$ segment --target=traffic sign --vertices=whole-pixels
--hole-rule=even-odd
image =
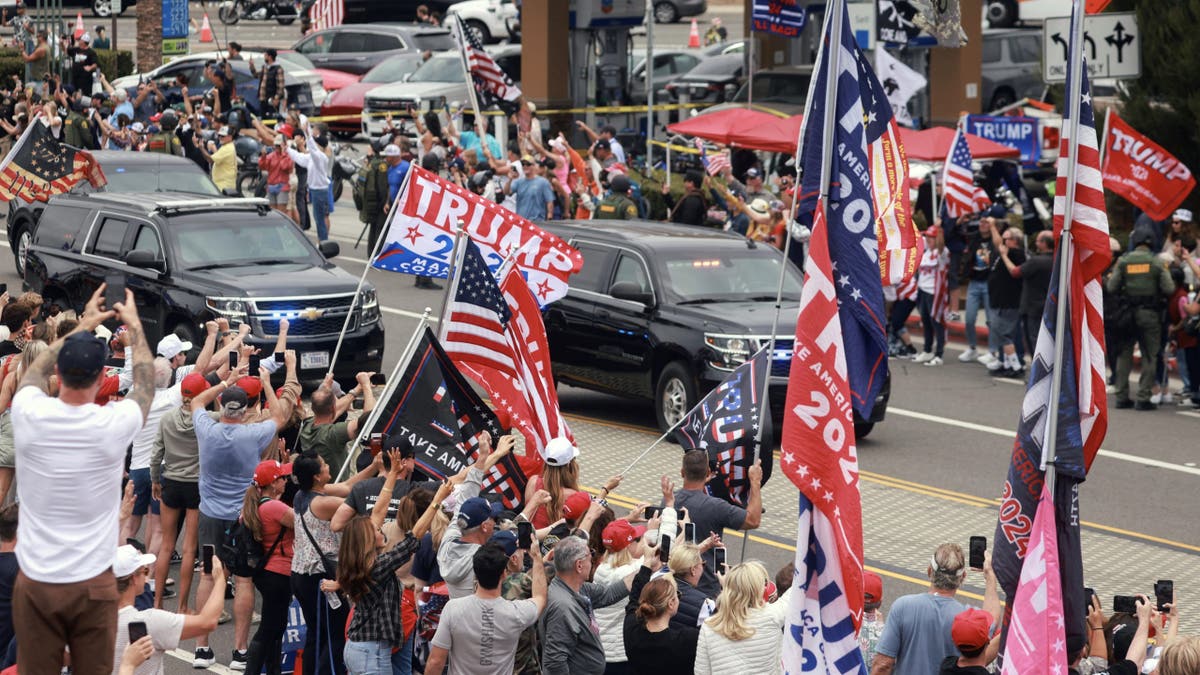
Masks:
[[[1119,13],[1106,13],[1087,16],[1084,25],[1084,54],[1090,78],[1134,79],[1141,75],[1141,38],[1135,14],[1131,12]],[[1043,26],[1043,46],[1044,80],[1049,83],[1066,81],[1067,63],[1070,35],[1070,16],[1046,19]]]

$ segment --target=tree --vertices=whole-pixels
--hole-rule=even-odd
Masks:
[[[163,39],[162,24],[162,3],[142,1],[137,4],[136,30],[137,34],[136,64],[138,72],[147,73],[162,64],[161,44]]]

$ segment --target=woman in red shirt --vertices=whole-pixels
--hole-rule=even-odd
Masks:
[[[269,460],[260,463],[256,469],[253,484],[248,488],[244,498],[241,520],[255,535],[267,556],[265,566],[253,576],[254,584],[262,598],[261,619],[258,629],[249,644],[246,659],[246,673],[261,673],[264,663],[270,660],[269,672],[277,672],[280,665],[281,643],[286,627],[292,595],[290,579],[294,534],[294,515],[292,509],[278,499],[283,493],[287,476],[291,474],[291,465]]]

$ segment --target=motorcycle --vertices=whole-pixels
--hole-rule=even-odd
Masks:
[[[267,20],[273,18],[281,25],[287,26],[293,23],[300,16],[300,4],[292,0],[227,0],[220,5],[218,12],[218,16],[221,22],[228,25],[236,25],[240,19],[255,20]]]
[[[261,198],[266,196],[266,177],[258,165],[262,147],[258,141],[248,136],[239,136],[234,142],[236,155],[238,159],[237,170],[237,187],[239,195],[245,197],[257,197]]]
[[[346,181],[352,182],[363,163],[364,159],[359,152],[353,146],[334,143],[333,148],[333,154],[331,166],[331,178],[333,190],[333,197],[334,203],[340,199]]]

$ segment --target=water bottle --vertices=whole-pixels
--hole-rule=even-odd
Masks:
[[[342,604],[337,592],[331,591],[324,591],[324,594],[331,609],[335,610],[340,608]]]

